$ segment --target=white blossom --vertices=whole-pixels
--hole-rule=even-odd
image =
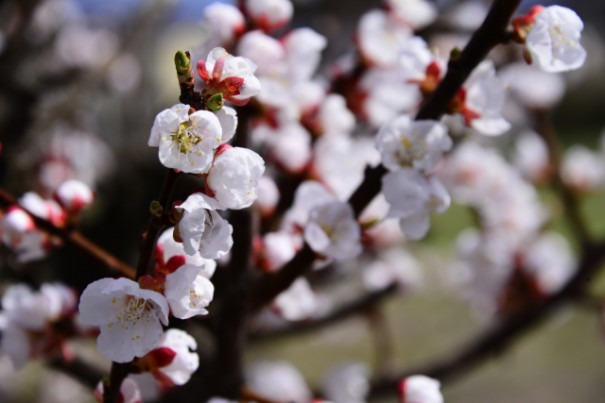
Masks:
[[[576,265],[576,260],[573,255],[568,241],[560,234],[552,232],[546,232],[538,237],[535,241],[528,245],[523,257],[523,268],[536,278],[538,284],[541,290],[548,294],[556,292],[564,285],[574,272]]]
[[[549,109],[555,106],[561,99],[565,93],[566,85],[564,78],[560,75],[543,71],[535,67],[527,65],[523,63],[513,63],[503,68],[500,74],[502,78],[508,87],[515,96],[515,101],[520,102],[530,108],[543,109]]]
[[[382,179],[382,191],[386,200],[390,205],[388,216],[398,218],[401,230],[408,238],[417,240],[423,238],[430,228],[430,213],[434,211],[442,214],[449,207],[450,199],[448,192],[436,178],[426,178],[416,171],[409,169],[402,169],[397,171],[389,172]]]
[[[445,126],[437,121],[427,120],[416,121],[405,115],[401,115],[381,128],[376,138],[376,146],[381,154],[383,164],[390,170],[397,170],[403,168],[412,168],[426,173],[430,172],[439,160],[444,152],[449,151],[452,146],[452,141],[448,135]]]
[[[493,64],[489,61],[484,61],[476,67],[464,85],[465,93],[465,101],[467,109],[463,111],[466,122],[476,130],[485,135],[499,135],[509,130],[511,125],[502,116],[502,109],[506,100],[506,88],[504,82],[496,74]]]
[[[214,155],[214,150],[220,145],[222,138],[222,130],[220,122],[216,115],[208,111],[197,111],[188,116],[189,105],[178,104],[161,112],[156,116],[147,145],[154,147],[159,146],[159,159],[164,166],[177,169],[184,172],[198,174],[205,174],[210,168]]]
[[[280,76],[285,75],[288,68],[285,57],[285,50],[282,44],[276,39],[259,30],[254,30],[243,35],[238,42],[237,49],[237,54],[247,58],[254,62],[257,66],[256,74],[260,76]],[[265,86],[262,86],[263,92]]]
[[[371,10],[363,15],[359,21],[358,32],[358,43],[361,54],[371,63],[378,66],[387,67],[396,65],[400,52],[405,46],[412,33],[411,29],[405,24],[398,24],[394,21],[390,20],[387,13],[381,10]]]
[[[231,248],[233,244],[232,234],[233,230],[232,226],[214,209],[218,207],[216,201],[206,195],[199,193],[193,193],[181,204],[175,207],[182,215],[176,227],[178,231],[178,237],[182,240],[185,253],[189,255],[194,255],[198,253],[204,258],[209,259],[217,259],[223,257]]]
[[[219,121],[222,130],[222,134],[220,144],[224,144],[228,142],[234,135],[236,131],[238,123],[237,113],[232,107],[224,106],[215,113],[215,114]]]
[[[183,243],[174,241],[174,227],[170,227],[163,232],[158,238],[156,246],[156,260],[160,258],[163,264],[168,264],[174,258],[180,258],[183,264],[188,264],[204,268],[203,273],[209,278],[211,278],[216,268],[216,261],[202,257],[201,254],[197,253],[190,255],[185,252]]]
[[[204,81],[206,85],[205,91],[211,94],[221,93],[226,100],[238,105],[245,105],[251,97],[258,95],[260,91],[260,83],[258,79],[254,74],[256,66],[253,62],[246,58],[233,56],[227,52],[224,48],[216,47],[210,51],[206,60],[200,60],[197,64],[197,72]]]
[[[214,286],[208,279],[203,268],[188,264],[185,264],[172,273],[166,276],[165,289],[164,293],[172,314],[179,319],[187,319],[196,315],[204,315],[209,312],[205,309],[213,299],[214,291]]]
[[[158,347],[164,347],[173,350],[176,354],[170,364],[158,369],[161,373],[169,378],[174,385],[182,385],[188,382],[192,374],[196,371],[199,366],[199,358],[198,354],[194,352],[197,348],[197,344],[194,338],[186,332],[179,329],[168,329],[164,334]]]
[[[238,8],[230,4],[215,2],[205,7],[202,22],[203,26],[206,27],[208,35],[212,35],[221,45],[225,45],[234,40],[238,34],[244,33],[246,27],[246,23],[244,17]]]
[[[289,66],[289,77],[294,81],[300,81],[309,80],[317,68],[321,60],[321,52],[327,45],[327,39],[310,28],[298,28],[291,31],[283,38],[283,42],[286,53],[286,59]]]
[[[28,286],[24,284],[16,284],[7,288],[2,298],[3,313],[11,322],[27,330],[39,331],[45,328],[49,322],[59,318],[63,310],[64,299],[60,289],[46,284],[38,291],[34,291]]]
[[[325,256],[339,260],[349,259],[354,257],[361,253],[361,230],[354,215],[352,208],[348,203],[337,201],[318,205],[309,211],[309,219],[304,228],[304,239],[314,251]]]
[[[290,0],[245,0],[244,5],[246,11],[254,23],[265,31],[269,32],[279,28],[289,23],[292,17],[294,9]]]
[[[536,63],[538,67],[547,72],[560,72],[578,69],[583,65],[586,58],[586,52],[579,42],[583,28],[583,23],[579,16],[571,9],[556,5],[545,8],[537,14],[535,21],[526,38],[526,47],[531,56],[531,61]]]
[[[252,390],[267,399],[286,402],[309,402],[312,398],[312,393],[304,378],[298,370],[291,364],[285,361],[259,361],[248,366],[245,371],[245,377],[247,386]]]
[[[120,403],[143,403],[140,390],[137,383],[129,377],[126,377],[122,382],[120,388]],[[101,380],[97,385],[94,393],[95,399],[99,402],[103,403],[104,386]]]
[[[296,253],[295,242],[291,235],[283,231],[266,233],[263,237],[263,248],[262,252],[263,258],[263,269],[270,271],[276,271],[293,258]]]
[[[93,202],[94,194],[88,185],[76,179],[71,179],[61,184],[57,190],[56,190],[54,195],[57,201],[66,209],[71,212],[77,212],[84,208]]]
[[[212,168],[208,174],[207,181],[208,186],[213,193],[213,197],[217,200],[220,206],[225,209],[240,209],[248,207],[257,199],[257,184],[259,179],[264,172],[265,167],[263,159],[255,152],[246,148],[235,147],[227,149],[215,157]]]
[[[105,278],[89,284],[80,297],[79,310],[82,323],[99,326],[101,332],[97,339],[97,347],[100,353],[112,361],[122,363],[131,361],[135,357],[140,357],[146,354],[156,347],[163,335],[162,324],[167,325],[168,321],[168,305],[164,296],[154,291],[141,289],[137,282],[124,278],[113,279]]]
[[[443,403],[443,397],[440,391],[440,382],[438,381],[423,375],[413,375],[402,380],[399,386],[400,392],[400,403]]]
[[[581,145],[574,145],[565,152],[562,163],[561,172],[562,179],[565,184],[577,190],[588,192],[605,185],[605,164],[601,155]]]
[[[259,178],[257,191],[258,193],[258,197],[254,203],[260,210],[263,215],[267,216],[272,214],[276,207],[279,201],[280,197],[280,193],[278,188],[275,182],[269,175],[264,175]]]
[[[437,13],[438,11],[436,5],[426,0],[386,0],[387,5],[397,18],[408,24],[415,29],[421,29],[432,23],[437,17]]]
[[[285,290],[276,297],[273,302],[273,307],[277,309],[282,317],[289,321],[297,321],[307,319],[315,315],[319,309],[319,303],[307,280],[303,278],[298,278]]]
[[[323,100],[320,106],[318,114],[319,121],[324,135],[351,133],[355,126],[355,117],[351,111],[347,108],[345,98],[338,94],[328,94]]]

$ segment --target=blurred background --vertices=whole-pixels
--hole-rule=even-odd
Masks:
[[[81,232],[128,263],[136,262],[138,237],[147,225],[149,201],[157,197],[165,169],[157,162],[157,151],[146,144],[155,114],[178,101],[179,91],[172,60],[177,49],[196,50],[207,34],[200,25],[203,9],[210,2],[191,0],[4,0],[0,7],[0,186],[16,196],[32,189],[44,196],[61,180],[76,175],[94,187],[98,199],[83,217]],[[512,346],[471,371],[443,385],[446,403],[486,402],[600,402],[605,394],[605,346],[601,312],[593,307],[567,306],[549,317]],[[454,238],[463,229],[473,225],[473,216],[465,207],[453,206],[446,214],[434,217],[432,231],[424,241],[407,247],[422,266],[424,280],[419,290],[389,298],[381,311],[387,319],[387,333],[393,342],[391,366],[400,369],[431,363],[456,351],[489,325],[450,286],[446,272],[454,257]],[[582,42],[589,52],[585,68],[565,75],[567,91],[560,103],[550,112],[563,145],[580,143],[596,150],[605,122],[604,33],[605,1],[558,1],[576,11],[586,24]],[[361,362],[371,368],[377,363],[376,346],[381,343],[369,329],[374,325],[369,315],[357,315],[325,328],[300,334],[251,341],[245,358],[251,362],[260,359],[288,360],[301,371],[313,387],[317,387],[327,370],[340,361]],[[366,11],[380,6],[380,1],[296,0],[292,27],[309,26],[328,38],[321,72],[340,56],[353,50],[357,19]],[[20,263],[3,247],[0,272],[3,288],[11,282],[26,281],[35,284],[59,279],[78,289],[106,274],[102,266],[74,249],[60,249],[43,261]],[[90,401],[90,391],[34,362],[16,374],[0,359],[0,401],[20,402],[33,401],[53,402]],[[593,234],[605,236],[605,192],[599,191],[582,198],[582,208]],[[443,18],[463,1],[437,1]],[[595,294],[605,295],[605,275],[590,280]],[[568,230],[562,217],[556,217],[551,227],[566,235]],[[181,199],[192,185],[184,179],[175,193]],[[556,199],[545,190],[541,196],[557,210]],[[447,23],[438,28],[425,34],[448,33]],[[525,11],[538,2],[523,1],[520,11]],[[466,37],[463,33],[450,40],[463,44]],[[395,397],[375,402],[396,402]],[[485,7],[490,2],[476,2]]]

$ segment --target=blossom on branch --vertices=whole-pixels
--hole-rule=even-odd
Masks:
[[[260,82],[255,76],[256,65],[248,59],[243,57],[237,57],[230,55],[224,48],[218,47],[211,50],[206,60],[200,60],[197,64],[197,70],[199,75],[205,83],[204,95],[210,95],[221,94],[225,100],[229,101],[238,106],[245,105],[251,97],[258,95],[260,91]]]
[[[214,155],[214,151],[220,144],[222,140],[222,129],[220,121],[214,113],[207,111],[197,111],[189,115],[189,105],[177,104],[169,109],[165,109],[156,116],[147,145],[154,147],[159,147],[159,158],[161,163],[168,168],[173,168],[187,173],[204,174],[210,169]]]
[[[578,69],[584,64],[586,57],[586,51],[579,42],[583,28],[583,22],[575,12],[569,8],[553,5],[534,12],[535,19],[524,39],[530,62],[535,62],[540,69],[549,72],[561,72]]]
[[[162,325],[168,325],[168,304],[164,296],[154,291],[141,289],[138,283],[125,278],[112,279],[104,278],[89,284],[82,294],[80,299],[79,310],[82,322],[89,325],[99,326],[101,332],[97,340],[98,351],[111,361],[122,363],[129,362],[135,357],[139,357],[146,354],[157,346],[163,334]]]
[[[194,193],[187,198],[183,203],[175,207],[178,215],[179,215],[178,222],[175,228],[175,240],[182,241],[185,253],[191,256],[195,255],[199,252],[202,257],[208,259],[216,259],[220,258],[229,252],[233,244],[232,234],[233,230],[232,226],[215,210],[218,206],[215,200],[201,193]]]
[[[180,319],[186,319],[198,315],[204,315],[208,313],[206,308],[212,300],[214,295],[214,285],[209,281],[204,269],[205,268],[187,264],[180,267],[174,272],[166,276],[165,288],[164,292],[171,311],[174,316]]]
[[[399,389],[400,403],[443,403],[443,397],[440,391],[440,382],[438,381],[423,375],[413,375],[402,380],[399,385]]]

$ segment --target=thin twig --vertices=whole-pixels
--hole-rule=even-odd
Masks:
[[[135,269],[120,260],[116,257],[85,237],[80,232],[73,230],[67,230],[56,226],[49,221],[35,215],[20,205],[20,208],[28,214],[35,223],[36,227],[52,235],[60,238],[65,242],[85,252],[90,256],[102,262],[109,268],[116,271],[129,278],[135,278]],[[18,205],[16,198],[0,187],[0,207],[7,208],[13,205]]]

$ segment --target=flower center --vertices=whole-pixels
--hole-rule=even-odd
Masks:
[[[182,154],[183,153],[191,152],[191,148],[196,145],[203,141],[203,138],[198,135],[196,123],[189,121],[180,124],[177,132],[172,135],[172,140],[178,144],[179,150]]]
[[[121,309],[115,319],[122,329],[129,329],[130,326],[135,327],[140,320],[151,321],[151,313],[152,309],[151,304],[149,304],[145,298],[138,298],[128,295]],[[111,322],[107,327],[111,327]],[[116,303],[115,298],[112,302]]]

